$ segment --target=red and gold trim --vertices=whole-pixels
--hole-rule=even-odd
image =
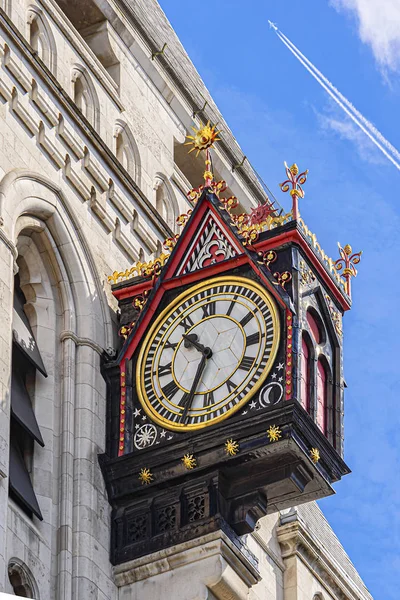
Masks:
[[[287,309],[286,316],[287,344],[286,345],[286,357],[285,380],[285,396],[286,400],[290,400],[293,395],[292,368],[293,346],[293,317],[291,312]]]
[[[121,362],[120,383],[120,410],[119,433],[119,439],[118,456],[122,456],[124,454],[125,444],[125,431],[126,409],[126,361]]]

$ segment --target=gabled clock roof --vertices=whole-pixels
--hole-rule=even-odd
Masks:
[[[116,360],[119,363],[125,359],[130,359],[134,352],[144,330],[148,327],[165,292],[172,289],[232,270],[246,264],[250,265],[257,276],[261,279],[280,305],[294,311],[292,299],[283,286],[278,284],[272,273],[260,260],[257,252],[245,246],[243,238],[232,224],[230,215],[222,206],[219,198],[212,190],[205,188],[202,193],[187,221],[170,255],[156,278],[145,278],[137,276],[113,287],[113,294],[120,301],[129,298],[133,299],[138,296],[147,295],[146,301]],[[205,251],[208,245],[211,249],[211,255]]]
[[[147,327],[164,294],[167,290],[236,268],[244,264],[249,264],[255,273],[272,293],[280,305],[284,306],[294,313],[293,299],[290,294],[292,273],[284,270],[284,265],[276,263],[276,249],[293,244],[299,246],[331,294],[337,307],[343,312],[351,307],[350,288],[350,278],[357,273],[351,261],[359,262],[360,253],[351,255],[351,246],[339,247],[341,258],[335,262],[328,258],[297,212],[297,219],[292,218],[296,210],[286,214],[278,214],[271,205],[259,206],[248,215],[237,215],[234,210],[236,198],[220,198],[225,182],[215,182],[209,179],[207,187],[192,190],[187,196],[196,203],[192,210],[178,218],[178,222],[183,228],[181,234],[167,240],[164,244],[165,251],[157,258],[147,263],[139,262],[124,273],[115,272],[109,279],[116,282],[112,288],[114,296],[121,302],[137,298],[136,302],[138,310],[135,321],[123,327],[125,340],[116,362],[131,357],[141,336],[141,329]],[[294,179],[296,171],[295,165],[286,170]],[[343,275],[337,272],[344,267]],[[274,255],[273,261],[267,258]],[[286,183],[281,185],[284,191]]]

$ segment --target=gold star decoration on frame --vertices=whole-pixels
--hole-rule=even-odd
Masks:
[[[142,468],[140,472],[138,477],[140,481],[141,481],[143,485],[147,485],[151,483],[153,479],[153,476],[148,468]]]
[[[228,439],[225,444],[225,451],[227,455],[231,456],[235,456],[239,451],[239,446],[238,442],[237,442],[232,439]]]
[[[318,449],[316,448],[312,448],[310,451],[310,455],[312,462],[316,464],[320,459],[320,453]]]
[[[188,135],[187,139],[191,141],[188,141],[184,144],[192,146],[194,147],[188,152],[190,153],[197,150],[196,158],[201,151],[210,148],[216,141],[220,141],[220,138],[217,137],[221,131],[216,131],[216,125],[211,126],[209,120],[206,125],[203,126],[202,122],[200,122],[200,128],[192,127],[194,134],[193,136]]]
[[[195,468],[197,463],[196,464],[196,460],[193,455],[194,454],[185,454],[183,458],[182,457],[182,462],[184,466],[187,470],[191,470]]]
[[[274,442],[278,441],[281,437],[282,433],[279,427],[278,427],[274,425],[272,427],[271,425],[267,431],[267,434],[270,442]]]

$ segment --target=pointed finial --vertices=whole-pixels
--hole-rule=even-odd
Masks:
[[[294,163],[289,167],[285,161],[284,163],[287,177],[289,178],[279,185],[282,191],[287,193],[290,189],[290,194],[292,198],[292,210],[293,220],[297,220],[300,215],[298,209],[298,198],[304,198],[304,192],[301,186],[306,182],[307,179],[308,169],[299,174],[299,169],[296,163]]]
[[[357,270],[355,267],[361,260],[362,251],[357,253],[353,253],[351,245],[346,244],[343,249],[338,241],[338,246],[339,250],[340,258],[333,263],[337,271],[342,271],[342,274],[345,279],[346,292],[350,298],[351,296],[351,278],[357,276]]]
[[[200,128],[192,127],[194,134],[193,136],[188,135],[187,137],[188,141],[184,145],[193,146],[189,151],[189,155],[193,151],[197,150],[196,158],[202,150],[206,150],[206,160],[205,162],[206,166],[204,174],[205,187],[210,187],[213,180],[213,174],[211,171],[211,163],[209,150],[215,142],[221,140],[217,136],[221,131],[216,131],[216,125],[211,126],[209,120],[205,126],[200,121]]]

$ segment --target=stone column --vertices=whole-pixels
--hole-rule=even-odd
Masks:
[[[104,515],[102,505],[106,503],[104,486],[98,461],[98,452],[104,450],[105,438],[105,383],[100,373],[100,359],[103,349],[92,340],[75,337],[76,354],[75,402],[74,413],[73,520],[72,545],[73,552],[72,563],[72,599],[77,600],[97,596],[101,592],[105,595],[106,591],[110,600],[115,597],[111,584],[111,566],[109,560],[109,533],[108,514]]]
[[[17,269],[16,263],[17,251],[13,243],[9,240],[0,226],[0,345],[0,591],[4,591],[7,576],[6,547],[7,514],[8,498],[9,445],[10,409],[11,356],[12,340],[13,285],[14,274]]]
[[[73,472],[74,450],[74,419],[75,397],[75,342],[69,337],[62,337],[62,362],[63,368],[61,386],[62,427],[61,431],[60,484],[60,508],[57,547],[58,559],[58,571],[57,576],[58,600],[72,600],[72,553],[73,513]]]

